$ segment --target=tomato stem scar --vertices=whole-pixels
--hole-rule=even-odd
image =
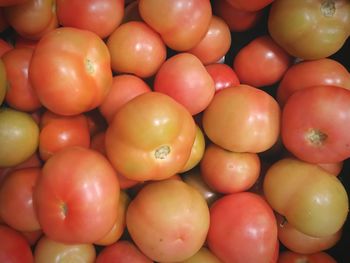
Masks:
[[[166,159],[167,156],[170,152],[171,151],[169,146],[165,145],[162,146],[156,149],[154,154],[156,159]]]
[[[323,145],[324,141],[327,140],[328,137],[327,134],[324,133],[319,130],[315,129],[310,129],[306,134],[306,138],[312,145],[319,146]]]
[[[331,17],[335,14],[336,10],[335,5],[335,1],[333,0],[324,0],[321,5],[321,13],[326,17]]]

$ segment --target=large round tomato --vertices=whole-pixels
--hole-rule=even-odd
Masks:
[[[58,114],[67,115],[75,115],[93,109],[100,105],[107,94],[112,83],[112,74],[110,62],[110,57],[107,46],[100,37],[90,31],[73,28],[61,27],[45,35],[37,44],[33,54],[29,69],[29,77],[32,85],[43,105],[50,110]]]
[[[148,92],[140,95],[131,100],[122,106],[116,113],[106,132],[105,144],[107,156],[117,171],[117,172],[126,177],[140,181],[154,179],[163,179],[171,177],[182,169],[189,158],[195,138],[196,127],[193,119],[189,112],[180,104],[167,95],[157,92]]]
[[[223,263],[266,263],[275,262],[278,254],[278,245],[276,221],[272,210],[268,204],[261,197],[256,194],[247,192],[226,195],[218,200],[210,207],[210,226],[207,239],[209,248]]]
[[[105,157],[96,151],[80,147],[68,147],[55,154],[48,160],[44,164],[41,175],[38,180],[34,190],[33,198],[39,222],[45,234],[50,238],[59,242],[72,243],[92,243],[106,235],[112,227],[117,217],[117,203],[120,190],[117,178],[113,168]]]
[[[301,0],[277,0],[272,3],[268,18],[268,29],[271,36],[279,45],[292,55],[304,59],[318,59],[327,57],[338,51],[344,44],[350,33],[350,2],[347,0],[313,0],[309,1]]]
[[[277,140],[279,134],[280,118],[280,109],[274,98],[264,91],[247,85],[238,85],[240,86],[226,88],[216,93],[213,99],[209,105],[204,111],[203,118],[203,125],[204,131],[211,141],[225,149],[237,152],[251,152],[256,153],[264,151],[272,147]]]

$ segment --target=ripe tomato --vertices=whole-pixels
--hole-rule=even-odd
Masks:
[[[46,161],[42,169],[42,173],[38,180],[33,192],[34,200],[34,205],[36,209],[39,222],[45,235],[58,242],[73,243],[92,243],[106,235],[112,227],[117,217],[117,203],[120,190],[117,178],[114,170],[106,158],[98,152],[88,149],[80,147],[68,147],[53,155],[50,159]]]
[[[325,58],[337,52],[344,44],[350,33],[350,2],[347,0],[329,1],[319,0],[303,1],[305,0],[274,0],[271,6],[268,18],[268,29],[271,36],[280,46],[293,56],[307,60]]]
[[[104,38],[110,35],[120,24],[124,14],[124,0],[87,0],[89,1],[73,0],[68,1],[62,0],[56,0],[56,10],[59,23],[64,26],[69,27],[74,27],[89,30]]]
[[[45,35],[38,43],[33,54],[29,70],[29,77],[33,87],[43,105],[48,109],[55,113],[63,115],[73,115],[88,111],[93,109],[100,105],[107,94],[112,83],[112,74],[108,49],[102,39],[92,32],[74,28],[61,27]],[[45,74],[42,73],[45,68]]]
[[[184,52],[176,55],[166,60],[157,73],[154,82],[154,90],[168,95],[180,103],[193,115],[200,113],[206,108],[214,96],[215,90],[213,79],[212,79],[201,61],[194,55],[189,53]]]
[[[264,91],[250,86],[241,84],[235,87],[230,87],[216,93],[213,99],[209,105],[204,111],[202,122],[204,131],[212,142],[225,149],[236,152],[249,152],[256,153],[265,151],[274,145],[277,140],[279,135],[280,117],[280,109],[274,98]]]
[[[144,22],[138,21],[133,21],[122,24],[114,30],[108,38],[107,44],[111,57],[111,65],[114,72],[119,73],[131,73],[143,78],[150,77],[155,74],[166,59],[166,47],[163,41],[157,32],[152,29],[149,25]]]
[[[280,255],[278,259],[277,263],[296,263],[300,262],[317,263],[337,263],[337,261],[331,256],[325,252],[320,252],[312,254],[301,254],[290,251],[283,251]]]
[[[291,66],[285,73],[278,86],[276,97],[279,104],[283,106],[286,102],[290,95],[299,90],[307,87],[319,85],[337,86],[345,88],[350,90],[350,75],[348,71],[342,64],[335,60],[328,58],[321,59],[308,61],[302,61]],[[310,74],[311,71],[314,74]]]
[[[208,247],[222,262],[229,263],[233,262],[238,263],[265,263],[275,262],[278,254],[278,245],[276,221],[272,210],[268,204],[259,196],[255,194],[247,192],[240,192],[242,193],[229,194],[222,197],[213,204],[210,209],[210,226],[207,238]]]
[[[260,10],[266,7],[272,3],[274,1],[272,0],[225,0],[235,8],[240,10],[251,11],[251,12]]]
[[[28,243],[24,237],[20,233],[9,227],[4,225],[0,225],[0,235],[1,239],[0,246],[0,262],[23,263],[33,263],[34,261],[33,255],[30,247]]]
[[[12,49],[13,49],[13,48],[12,44],[11,44],[3,39],[1,37],[0,42],[0,57],[1,57],[8,51]]]
[[[185,51],[190,49],[197,45],[204,36],[208,30],[212,14],[211,4],[209,0],[165,0],[161,1],[155,0],[139,0],[139,11],[142,19],[161,35],[162,38],[168,47],[178,51]]]
[[[118,173],[130,179],[141,181],[153,179],[157,180],[171,177],[184,167],[190,155],[195,138],[196,127],[193,118],[185,108],[170,97],[164,94],[157,92],[147,92],[136,97],[125,104],[116,113],[106,132],[105,143],[107,156]]]
[[[350,136],[348,124],[350,125],[350,91],[339,87],[331,86],[313,86],[299,91],[290,96],[282,111],[281,135],[284,146],[293,154],[300,159],[308,162],[317,163],[334,163],[342,161],[350,157]]]
[[[209,210],[206,202],[197,190],[180,180],[169,179],[156,182],[152,182],[145,185],[137,194],[130,204],[127,211],[126,220],[128,230],[132,239],[144,254],[155,261],[162,262],[177,262],[182,261],[194,255],[204,244],[207,234],[209,226]]]
[[[216,92],[220,91],[222,89],[232,86],[236,86],[240,84],[240,82],[237,75],[230,66],[220,63],[212,63],[214,64],[205,65],[206,69],[214,81],[215,91]]]
[[[349,206],[347,193],[343,185],[337,177],[327,172],[315,164],[308,163],[292,158],[285,158],[278,161],[269,167],[264,178],[263,185],[264,192],[266,199],[272,208],[278,213],[284,216],[289,223],[297,230],[307,235],[315,237],[323,237],[332,235],[341,229],[347,217]]]
[[[241,83],[251,85],[257,87],[262,87],[271,85],[277,83],[283,76],[286,70],[288,69],[292,62],[292,57],[283,49],[274,42],[271,37],[267,35],[263,35],[256,38],[240,49],[236,55],[233,62],[233,68]]]

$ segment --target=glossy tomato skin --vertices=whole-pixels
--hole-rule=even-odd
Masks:
[[[102,38],[109,36],[120,24],[124,14],[124,0],[97,0],[82,1],[78,0],[72,1],[57,0],[56,4],[58,21],[61,25],[79,28],[89,30],[94,32]]]
[[[141,0],[139,3],[139,11],[142,19],[161,35],[167,46],[178,51],[185,51],[194,47],[204,36],[207,32],[212,14],[211,4],[209,0],[167,0],[163,1],[151,0]]]
[[[345,88],[350,90],[350,74],[346,68],[339,62],[333,59],[329,58],[325,58],[321,59],[308,61],[302,61],[291,66],[285,73],[278,86],[276,98],[280,105],[283,106],[286,102],[290,95],[299,90],[305,88],[312,86],[320,85],[337,86]],[[314,74],[310,74],[311,71]]]
[[[193,119],[189,112],[180,104],[167,95],[157,92],[148,92],[138,96],[131,100],[119,109],[115,115],[106,132],[105,144],[107,156],[118,173],[130,179],[141,181],[153,179],[157,180],[171,177],[183,168],[189,157],[195,138],[196,127]]]
[[[43,105],[48,109],[58,114],[65,115],[74,115],[91,110],[99,106],[109,90],[112,83],[112,74],[110,62],[110,56],[106,44],[93,32],[75,28],[61,27],[47,34],[40,39],[34,51],[29,69],[29,77],[33,87]]]
[[[34,205],[36,209],[39,222],[45,235],[54,240],[67,243],[91,243],[103,237],[112,228],[117,216],[117,204],[120,190],[117,178],[113,168],[105,157],[96,151],[80,147],[69,147],[55,154],[48,160],[44,164],[41,175],[34,190]]]
[[[231,194],[226,195],[217,200],[210,208],[210,226],[207,239],[209,249],[223,262],[227,263],[232,262],[243,263],[256,262],[267,262],[265,263],[275,262],[278,251],[277,226],[275,218],[272,210],[265,200],[256,194],[248,192]]]
[[[222,89],[232,86],[236,86],[240,84],[240,82],[237,75],[232,68],[226,64],[218,63],[211,63],[213,64],[205,65],[206,69],[214,81],[215,91],[216,92],[220,91]]]
[[[342,161],[346,159],[350,156],[350,137],[348,125],[350,117],[350,111],[348,106],[350,102],[350,91],[339,87],[331,86],[314,86],[295,93],[287,100],[282,112],[281,135],[284,146],[293,154],[300,159],[312,163],[333,163]]]
[[[250,152],[257,153],[267,150],[275,144],[278,138],[280,126],[280,108],[274,98],[264,91],[248,85],[241,85],[234,87],[230,87],[216,93],[213,99],[209,105],[204,111],[202,120],[204,132],[212,142],[227,150],[238,152]]]
[[[268,29],[271,36],[277,43],[293,56],[308,60],[328,57],[338,51],[344,44],[350,33],[350,4],[348,0],[334,1],[330,1],[314,0],[310,1],[298,0],[277,0],[272,3],[268,19]]]

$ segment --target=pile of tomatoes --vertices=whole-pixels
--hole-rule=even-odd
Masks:
[[[350,107],[350,2],[346,0],[116,0],[0,0],[0,262],[9,263],[46,262],[182,262],[231,263],[350,262],[348,245],[350,241],[349,209]]]

